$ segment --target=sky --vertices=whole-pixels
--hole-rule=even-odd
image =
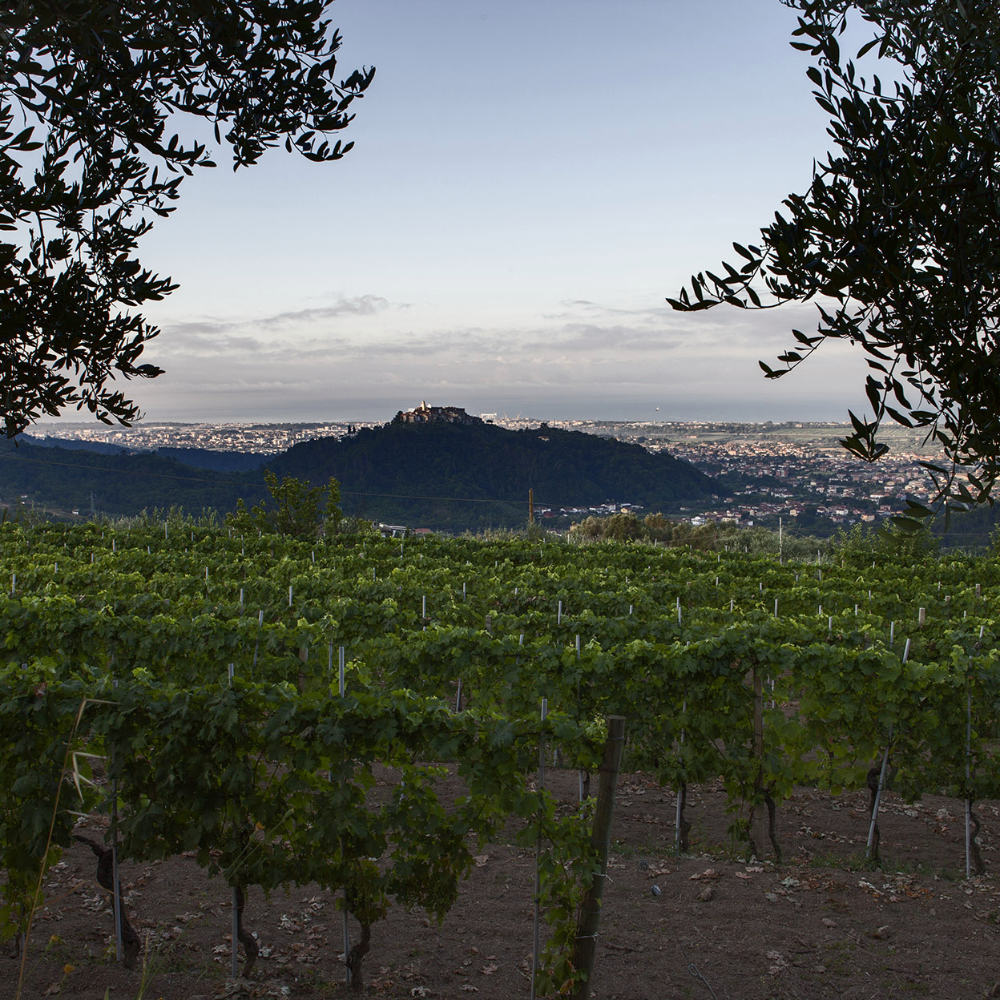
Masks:
[[[185,180],[175,214],[157,224],[139,247],[143,265],[174,279],[180,288],[145,313],[162,331],[142,358],[167,369],[159,379],[128,384],[150,421],[275,421],[386,420],[419,402],[542,419],[699,420],[845,420],[849,408],[863,410],[864,360],[847,345],[826,345],[799,370],[776,382],[765,380],[758,365],[791,346],[790,329],[812,327],[814,306],[794,306],[758,313],[722,308],[699,314],[676,314],[665,303],[693,273],[735,258],[731,242],[752,243],[788,194],[807,188],[813,163],[827,151],[826,117],[814,104],[806,74],[810,57],[788,46],[795,14],[776,0],[337,0],[330,13],[342,36],[342,75],[374,63],[376,76],[343,138],[356,146],[339,162],[317,165],[280,149],[235,175],[222,148],[218,167]]]

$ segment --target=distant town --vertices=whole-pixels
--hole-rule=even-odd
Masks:
[[[924,500],[929,496],[930,478],[918,462],[939,459],[916,432],[897,427],[885,428],[891,454],[870,466],[847,454],[838,441],[849,432],[849,425],[833,423],[757,423],[552,420],[547,422],[486,412],[478,418],[513,430],[550,426],[610,437],[683,458],[724,484],[733,499],[723,504],[682,510],[682,515],[696,524],[727,519],[743,525],[784,526],[808,532],[874,522],[904,509],[906,499]],[[318,423],[226,423],[142,422],[131,428],[61,422],[37,425],[31,433],[34,438],[54,437],[120,447],[132,453],[167,448],[188,448],[270,455],[280,453],[299,442],[330,436],[340,438],[377,423],[360,421],[333,421]],[[630,509],[643,513],[626,497],[615,497],[598,507],[537,508],[539,518],[579,517]],[[465,411],[455,407],[430,407],[423,403],[413,410],[399,413],[396,418],[412,422],[427,419],[467,419]]]

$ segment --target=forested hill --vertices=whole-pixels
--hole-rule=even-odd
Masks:
[[[299,444],[270,460],[269,469],[323,486],[333,476],[341,482],[344,513],[391,523],[448,530],[463,530],[522,525],[526,519],[528,491],[533,488],[536,507],[587,506],[609,501],[637,503],[648,510],[669,513],[683,502],[700,500],[725,491],[689,464],[663,453],[655,455],[638,446],[577,432],[545,428],[517,432],[482,423],[469,425],[392,423],[340,440],[325,438]],[[225,472],[188,465],[156,453],[112,454],[0,442],[0,507],[20,508],[22,503],[66,514],[74,509],[120,516],[176,506],[196,516],[209,509],[232,511],[239,496],[252,505],[266,496],[262,471]]]
[[[472,529],[494,525],[524,523],[529,489],[533,489],[536,506],[595,505],[606,501],[629,502],[665,512],[683,502],[708,498],[725,490],[690,464],[663,453],[653,455],[640,446],[583,433],[544,427],[516,432],[486,423],[462,425],[439,422],[412,424],[394,422],[338,441],[329,438],[299,443],[268,464],[275,473],[322,483],[332,476],[341,482],[345,511],[402,524]]]
[[[130,454],[119,449],[110,454],[89,450],[37,445],[23,439],[16,443],[3,439],[0,443],[0,511],[6,507],[13,512],[25,505],[61,514],[68,514],[74,509],[88,515],[91,510],[111,516],[131,515],[160,508],[181,507],[185,512],[197,515],[208,509],[223,511],[232,510],[240,496],[257,501],[266,493],[261,473],[241,476],[195,468],[150,452]]]

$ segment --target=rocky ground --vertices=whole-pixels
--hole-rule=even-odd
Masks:
[[[777,828],[785,863],[749,863],[728,845],[724,794],[714,786],[693,788],[688,795],[692,853],[678,858],[673,851],[675,796],[642,774],[621,779],[592,996],[606,1000],[689,997],[706,1000],[925,997],[943,999],[1000,996],[1000,892],[996,883],[1000,812],[996,803],[978,804],[986,875],[965,879],[963,803],[934,797],[911,806],[888,794],[881,817],[881,867],[866,867],[867,791],[838,797],[800,788],[779,810]],[[251,890],[245,922],[258,936],[262,953],[250,981],[230,980],[230,890],[183,857],[148,865],[122,865],[129,915],[145,941],[144,957],[132,972],[113,963],[110,908],[95,881],[95,858],[88,846],[74,843],[50,875],[44,909],[34,922],[19,995],[20,961],[6,951],[0,961],[0,999],[60,996],[77,1000],[193,1000],[233,996],[319,999],[352,995],[343,985],[342,918],[331,895],[306,887],[270,896]],[[372,997],[501,999],[530,996],[534,855],[500,842],[483,851],[456,904],[440,928],[420,912],[395,911],[374,929],[364,994]],[[576,792],[576,774],[554,774],[551,784],[569,803]],[[80,831],[101,838],[97,819],[83,823]]]

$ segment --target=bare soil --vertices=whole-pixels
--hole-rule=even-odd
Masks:
[[[678,858],[673,851],[675,797],[640,773],[620,779],[592,996],[603,1000],[809,998],[851,1000],[919,996],[943,999],[1000,996],[1000,889],[997,884],[1000,807],[992,802],[977,804],[986,875],[965,880],[964,804],[932,796],[911,807],[889,793],[880,813],[882,865],[874,869],[863,862],[869,820],[867,791],[837,797],[801,788],[778,811],[777,828],[785,863],[749,863],[728,845],[724,794],[714,785],[691,788],[688,803],[692,853]],[[143,865],[122,864],[128,914],[145,941],[144,958],[129,972],[114,963],[110,905],[96,883],[96,858],[87,846],[75,843],[52,872],[29,942],[21,998],[67,997],[76,1000],[206,1000],[225,997],[335,998],[359,995],[343,986],[342,917],[331,894],[307,886],[265,896],[252,888],[244,919],[260,941],[261,956],[249,981],[230,979],[231,898],[224,882],[208,878],[190,857]],[[372,997],[501,999],[530,996],[534,861],[532,853],[505,842],[484,850],[443,926],[398,908],[373,929],[364,994]],[[7,949],[0,961],[0,999],[17,997],[20,962]],[[555,772],[548,784],[569,803],[576,797],[577,775]],[[81,832],[100,840],[100,820],[81,823]]]

